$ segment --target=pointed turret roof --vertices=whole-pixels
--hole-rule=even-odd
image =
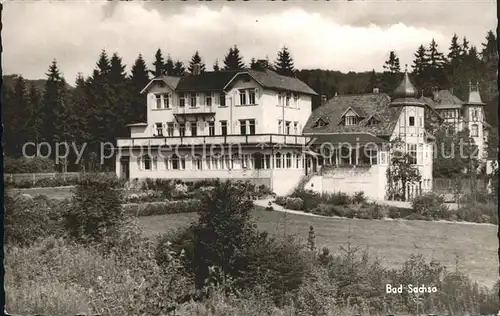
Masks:
[[[394,91],[392,96],[392,100],[391,104],[395,106],[408,105],[424,105],[423,101],[418,99],[419,97],[419,93],[418,91],[411,81],[408,74],[407,65],[405,67],[405,72],[402,81]]]
[[[479,84],[477,81],[475,90],[472,90],[472,85],[470,81],[469,82],[469,95],[467,104],[481,105],[485,105],[485,103],[483,103],[479,92]]]
[[[393,98],[418,98],[418,91],[410,80],[407,69],[405,69],[405,71],[403,79],[396,89],[394,90],[393,94]]]

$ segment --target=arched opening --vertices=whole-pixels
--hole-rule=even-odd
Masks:
[[[264,169],[263,162],[263,154],[259,153],[254,153],[252,156],[253,161],[255,170],[256,169]]]

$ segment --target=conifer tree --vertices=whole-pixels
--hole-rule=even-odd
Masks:
[[[372,93],[376,87],[380,89],[380,78],[373,68],[371,72],[370,71],[370,76],[369,83],[366,90],[367,93]]]
[[[250,69],[254,70],[258,70],[259,69],[258,64],[255,58],[253,57],[252,56],[250,63]]]
[[[213,67],[213,71],[217,72],[220,71],[219,62],[218,64],[218,59],[216,59],[214,64]]]
[[[106,51],[102,50],[99,57],[97,64],[97,71],[98,76],[101,76],[106,77],[109,73],[111,69],[111,66],[109,58]]]
[[[228,54],[225,56],[224,61],[224,70],[240,70],[244,69],[245,66],[243,62],[243,58],[244,57],[240,56],[240,52],[237,46],[235,45],[234,47],[230,48]]]
[[[289,51],[287,47],[285,46],[278,52],[277,61],[276,59],[274,70],[278,73],[282,75],[289,76],[294,76],[294,65],[293,60]]]
[[[189,63],[188,70],[191,73],[193,73],[195,63],[200,65],[200,71],[201,73],[205,72],[205,64],[200,56],[198,51],[196,51],[193,55]]]
[[[66,123],[66,115],[67,97],[66,82],[62,74],[60,72],[55,59],[50,66],[47,75],[43,96],[43,109],[44,115],[41,133],[44,140],[50,143],[65,141],[70,141],[68,133],[68,127]]]
[[[119,54],[115,53],[114,53],[110,61],[110,74],[109,78],[111,84],[120,84],[126,81],[126,80],[127,74],[126,76],[125,70],[126,66],[122,64],[122,58],[117,55]],[[77,83],[78,81],[83,79],[80,74],[78,78],[77,79]]]
[[[186,70],[184,65],[181,60],[177,60],[174,65],[173,75],[176,76],[183,76],[185,74]]]
[[[144,104],[144,96],[140,94],[140,93],[149,82],[150,81],[149,74],[146,63],[141,54],[139,54],[131,70],[130,85],[130,90],[131,105],[128,117],[127,118],[128,123],[146,122],[146,108]]]
[[[31,130],[29,132],[29,139],[36,143],[38,143],[41,137],[40,133],[40,129],[42,124],[42,96],[34,84],[31,84],[28,95],[31,111],[29,114],[29,126]]]
[[[169,76],[173,76],[174,74],[174,63],[170,55],[168,55],[167,58],[165,65],[165,74]]]
[[[20,157],[22,154],[22,145],[29,140],[27,136],[28,123],[30,108],[27,86],[26,80],[22,76],[18,76],[15,81],[12,95],[12,104],[15,109],[9,118],[14,120],[8,124],[13,128],[9,131],[10,133],[5,135],[11,145],[15,145],[10,148],[13,150],[16,157]]]
[[[382,90],[388,93],[392,93],[396,87],[400,79],[400,75],[401,71],[399,58],[393,50],[389,54],[389,59],[385,62],[383,66],[384,72],[382,76],[383,78]],[[352,91],[352,86],[351,89]]]
[[[443,53],[439,51],[437,42],[433,38],[427,50],[428,70],[427,87],[425,88],[426,90],[438,88],[439,89],[449,89],[449,80],[445,70],[446,60]]]
[[[150,71],[154,78],[155,77],[159,77],[165,74],[166,69],[164,59],[160,48],[159,50],[159,47],[155,54],[155,61],[153,64],[154,68],[155,69]]]

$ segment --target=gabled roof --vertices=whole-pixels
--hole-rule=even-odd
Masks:
[[[346,115],[349,110],[351,110],[359,117],[364,118],[366,117],[366,113],[362,107],[356,106],[351,106],[347,109],[346,109],[342,115],[342,117]]]
[[[188,75],[181,77],[177,87],[176,91],[183,92],[211,91],[222,91],[228,82],[235,76],[238,71],[213,71],[211,72],[204,72],[198,75]]]
[[[244,70],[239,72],[226,84],[225,88],[227,88],[230,84],[237,76],[247,74],[250,76],[262,86],[265,88],[290,91],[304,94],[313,95],[317,95],[317,93],[313,90],[306,84],[297,78],[293,77],[284,76],[277,73],[273,71],[268,69],[260,70]]]
[[[439,90],[436,94],[433,103],[432,107],[435,109],[450,109],[461,108],[464,103],[464,102],[457,97],[448,90]]]
[[[389,107],[390,99],[388,95],[384,93],[378,94],[348,95],[334,97],[321,106],[314,110],[311,114],[303,129],[303,134],[354,133],[370,133],[376,136],[384,136],[391,135],[398,120],[401,111],[401,107]],[[342,119],[342,114],[351,107],[357,107],[363,109],[367,116],[376,114],[381,118],[377,124],[367,125],[367,119],[362,120],[359,124],[350,126],[339,125]],[[322,127],[314,127],[314,123],[318,120],[319,117],[332,123]]]
[[[166,76],[160,76],[162,77],[153,78],[140,93],[142,94],[143,93],[151,86],[153,82],[162,81],[166,84],[173,90],[175,90],[181,78],[182,77]]]

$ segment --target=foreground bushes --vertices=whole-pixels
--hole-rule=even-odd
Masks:
[[[200,201],[197,199],[186,199],[188,200],[176,201],[153,202],[151,203],[129,204],[123,205],[123,209],[126,214],[136,216],[143,216],[162,215],[184,213],[188,213],[197,212],[200,207]]]
[[[457,271],[449,273],[436,262],[427,263],[421,256],[413,256],[398,269],[386,269],[366,252],[361,253],[349,243],[337,253],[330,253],[328,249],[317,252],[314,245],[314,229],[310,228],[307,247],[291,237],[273,238],[258,231],[250,215],[254,201],[246,183],[216,183],[213,188],[201,191],[198,210],[199,220],[187,229],[165,234],[155,241],[143,238],[137,223],[127,217],[116,203],[120,201],[118,190],[99,179],[90,179],[77,187],[78,193],[69,206],[69,214],[75,215],[77,209],[84,215],[72,217],[74,226],[69,225],[64,215],[61,222],[48,222],[64,231],[61,235],[55,230],[48,229],[42,240],[31,237],[23,239],[10,238],[6,248],[6,300],[8,311],[24,314],[70,315],[78,313],[112,315],[263,315],[340,315],[394,313],[416,313],[416,307],[411,296],[386,296],[385,283],[406,284],[424,281],[445,291],[431,296],[423,295],[419,311],[427,313],[449,312],[455,314],[493,312],[499,304],[496,292],[481,288]],[[24,229],[20,223],[25,217],[10,217],[10,235]],[[25,204],[14,203],[10,204],[11,214],[22,214]],[[38,221],[24,221],[32,227],[37,227]],[[37,231],[44,232],[44,223]],[[90,238],[89,234],[96,234],[98,238]],[[39,200],[50,205],[54,202]]]

